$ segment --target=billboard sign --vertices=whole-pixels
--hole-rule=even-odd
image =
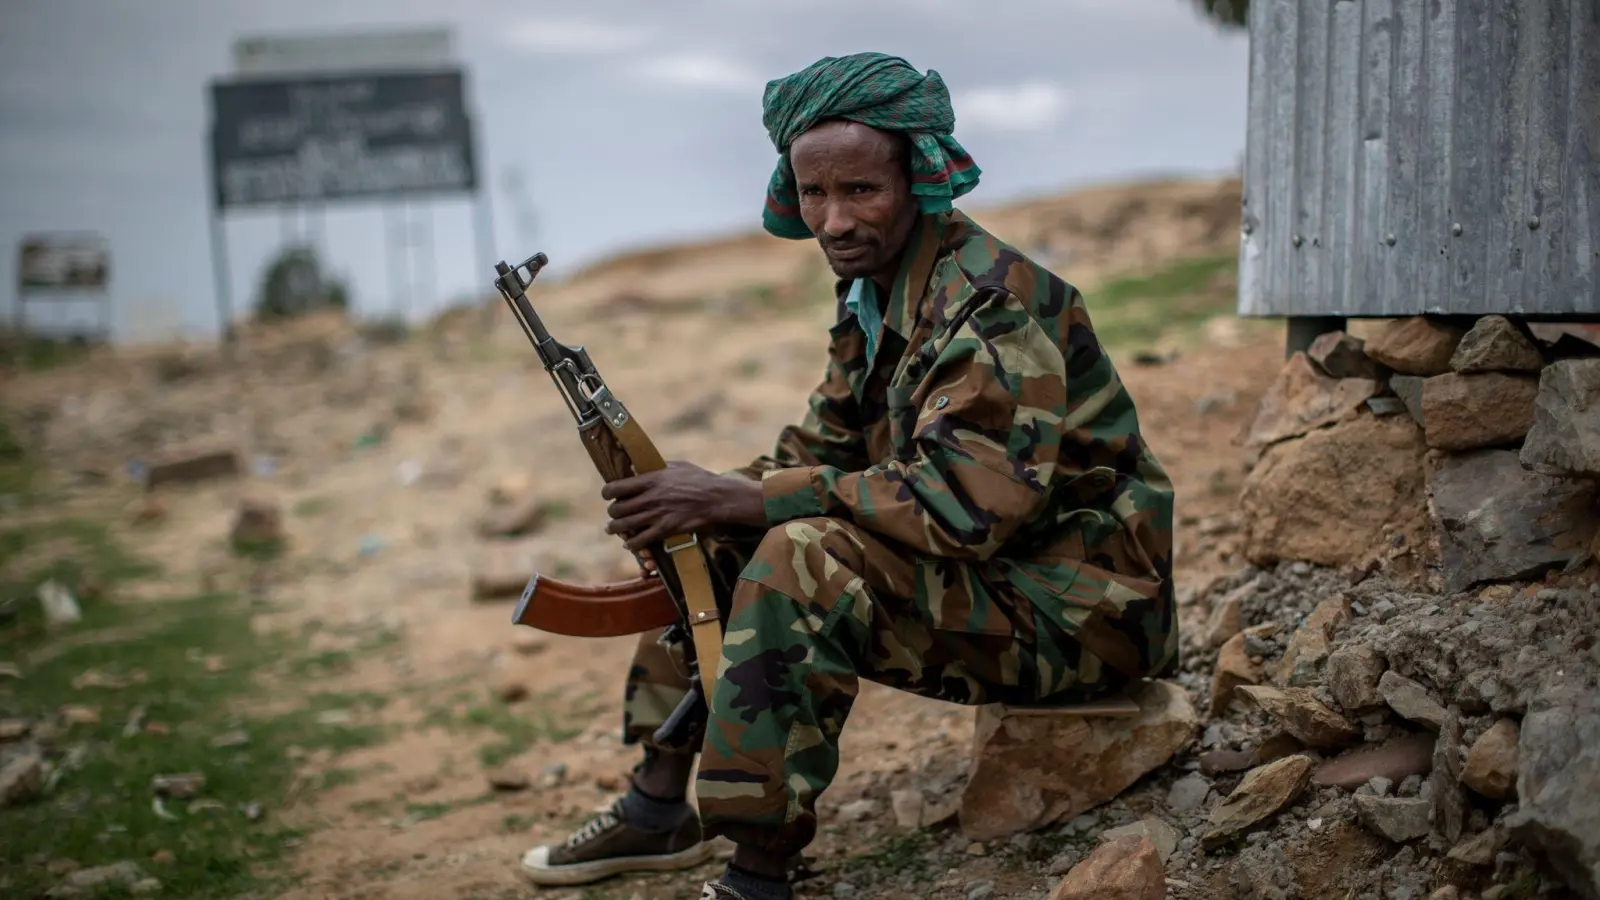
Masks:
[[[109,279],[109,250],[106,240],[96,235],[63,234],[59,235],[34,235],[24,238],[20,245],[18,267],[19,287],[23,293],[35,291],[106,291]]]
[[[462,73],[455,70],[225,80],[212,84],[214,189],[218,208],[265,206],[426,193],[464,193],[476,190],[477,178]]]

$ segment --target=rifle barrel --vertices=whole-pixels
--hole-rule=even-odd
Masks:
[[[538,354],[545,369],[557,386],[568,406],[570,412],[582,427],[598,416],[598,411],[584,393],[571,349],[561,345],[550,335],[527,297],[526,290],[549,259],[541,252],[535,254],[519,266],[513,267],[502,261],[496,264],[496,286]],[[518,271],[525,267],[530,274],[525,283]]]

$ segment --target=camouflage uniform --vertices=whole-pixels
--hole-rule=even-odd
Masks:
[[[738,472],[761,480],[770,528],[750,542],[726,538],[711,545],[712,564],[733,587],[715,698],[695,785],[705,831],[776,852],[793,853],[815,837],[814,802],[836,773],[838,739],[862,678],[962,704],[1068,702],[1104,694],[1133,679],[1165,672],[1177,662],[1177,620],[1170,575],[1173,495],[1168,477],[1141,437],[1133,402],[1098,342],[1078,291],[954,211],[921,215],[887,304],[876,359],[869,362],[856,316],[843,313],[832,330],[827,371],[802,426],[785,429],[774,452]],[[643,636],[628,680],[624,740],[645,742],[687,689],[680,665],[650,634]]]

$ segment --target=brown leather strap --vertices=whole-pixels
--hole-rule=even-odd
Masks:
[[[708,707],[712,702],[721,656],[722,631],[712,583],[695,535],[671,535],[663,543],[671,557],[688,609],[702,686]],[[641,473],[663,469],[667,466],[657,449],[631,414],[623,425],[613,428],[613,432],[634,463],[635,472]]]

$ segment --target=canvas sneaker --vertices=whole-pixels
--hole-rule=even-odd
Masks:
[[[733,889],[717,880],[714,880],[703,884],[698,900],[747,900],[744,896]]]
[[[522,872],[536,885],[566,886],[587,884],[623,873],[642,871],[669,871],[691,868],[708,860],[713,854],[712,844],[702,841],[698,818],[692,812],[670,831],[644,831],[624,821],[620,798],[562,842],[533,847],[524,854],[521,863]]]

